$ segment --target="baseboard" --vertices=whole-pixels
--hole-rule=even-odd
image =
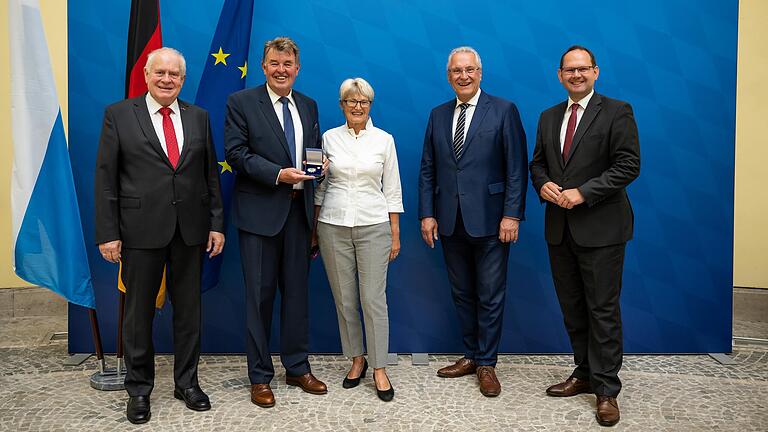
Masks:
[[[39,287],[19,287],[17,288],[4,288],[0,289],[0,318],[11,318],[37,316],[67,316],[67,302],[64,298],[50,290]]]
[[[733,292],[733,309],[734,319],[738,320],[756,322],[768,322],[768,290],[760,288],[750,288],[734,287]]]

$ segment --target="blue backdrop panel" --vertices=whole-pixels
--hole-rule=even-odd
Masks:
[[[344,122],[338,103],[338,85],[347,77],[363,76],[377,92],[371,115],[375,123],[396,137],[406,211],[402,220],[402,254],[390,268],[388,287],[392,352],[462,352],[461,343],[441,251],[428,249],[420,239],[417,211],[417,175],[425,125],[431,108],[453,97],[445,72],[447,53],[454,47],[468,44],[479,50],[483,60],[483,90],[514,101],[520,109],[532,155],[538,114],[566,97],[555,73],[562,50],[577,42],[593,49],[601,70],[597,91],[632,103],[639,126],[643,173],[628,189],[636,216],[635,239],[628,244],[622,298],[625,345],[627,352],[729,352],[731,345],[731,312],[737,0],[668,1],[619,2],[601,1],[582,3],[576,12],[567,1],[508,2],[447,0],[428,2],[390,0],[384,3],[341,0],[270,2],[256,0],[247,86],[256,86],[265,80],[258,66],[264,41],[279,35],[290,35],[301,46],[301,69],[295,87],[318,100],[322,131]],[[130,1],[111,2],[109,9],[97,0],[69,0],[69,137],[86,242],[93,245],[93,172],[104,106],[123,98],[127,30]],[[570,352],[551,279],[543,233],[543,209],[531,188],[520,240],[511,250],[502,352]],[[203,295],[202,349],[206,352],[242,352],[244,348],[244,289],[236,235],[229,230],[221,284]],[[161,2],[163,41],[186,54],[189,74],[180,97],[193,102],[223,1],[165,0]],[[335,310],[320,259],[312,266],[312,280],[324,281],[310,287],[312,352],[340,352]],[[114,351],[117,313],[116,267],[102,260],[95,245],[88,250],[106,351]],[[70,352],[93,352],[86,311],[70,305]],[[171,351],[171,308],[166,306],[156,317],[155,347],[159,351]]]

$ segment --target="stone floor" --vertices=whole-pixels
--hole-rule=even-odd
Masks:
[[[250,404],[244,356],[203,356],[200,366],[201,386],[209,393],[214,409],[203,413],[192,412],[172,396],[172,357],[162,356],[157,359],[157,382],[152,398],[152,422],[136,427],[125,420],[125,392],[98,392],[89,387],[89,377],[98,368],[94,357],[79,366],[62,366],[67,356],[66,341],[47,341],[51,332],[66,331],[66,317],[0,318],[0,431],[111,431],[115,430],[278,431],[538,431],[570,431],[601,430],[594,418],[595,398],[589,394],[565,399],[548,398],[543,389],[569,375],[571,356],[502,356],[496,369],[504,389],[500,397],[489,399],[480,395],[475,378],[440,379],[434,370],[454,360],[451,356],[431,356],[429,366],[411,366],[409,356],[399,356],[399,365],[387,368],[397,395],[392,403],[379,402],[370,377],[355,389],[345,390],[340,385],[349,363],[340,356],[312,356],[314,374],[329,383],[329,394],[317,397],[285,385],[281,369],[273,382],[278,405],[269,410]],[[707,356],[626,356],[621,374],[625,387],[619,398],[623,419],[613,430],[654,431],[768,431],[768,345],[738,345],[731,356],[736,364],[725,367]],[[768,338],[768,323],[735,322],[734,335]]]

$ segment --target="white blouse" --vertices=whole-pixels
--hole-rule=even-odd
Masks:
[[[396,151],[393,136],[384,131],[375,127],[369,119],[366,129],[360,131],[358,135],[345,124],[327,131],[323,135],[323,150],[330,163],[325,180],[317,187],[315,195],[315,205],[321,206],[318,221],[329,224],[350,227],[371,225],[389,221],[389,213],[403,213],[402,195]]]

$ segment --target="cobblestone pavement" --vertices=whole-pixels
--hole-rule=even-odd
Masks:
[[[199,373],[202,387],[210,396],[214,409],[203,413],[190,411],[172,396],[172,356],[157,356],[157,381],[152,397],[152,420],[144,426],[133,426],[125,418],[126,395],[123,391],[105,392],[90,389],[88,377],[98,369],[94,357],[73,368],[61,364],[67,358],[66,341],[50,342],[44,339],[53,331],[66,331],[66,318],[0,318],[0,431],[111,431],[115,430],[274,431],[567,431],[601,430],[594,419],[595,397],[587,394],[565,399],[546,397],[544,388],[567,377],[571,370],[571,357],[563,355],[518,355],[502,356],[496,369],[504,390],[498,398],[484,398],[479,392],[475,376],[441,380],[434,371],[454,360],[455,356],[430,356],[430,366],[410,366],[410,356],[400,356],[398,365],[387,368],[397,395],[392,403],[378,401],[370,374],[357,388],[346,390],[340,383],[350,363],[341,356],[311,356],[314,374],[329,385],[329,394],[320,397],[285,385],[284,372],[279,367],[273,385],[278,405],[268,410],[251,404],[244,356],[202,356]],[[611,430],[652,431],[768,431],[768,346],[737,346],[731,356],[737,363],[726,367],[707,356],[626,356],[621,376],[625,386],[619,398],[623,420]],[[740,323],[734,326],[737,336],[768,337],[768,323]]]

